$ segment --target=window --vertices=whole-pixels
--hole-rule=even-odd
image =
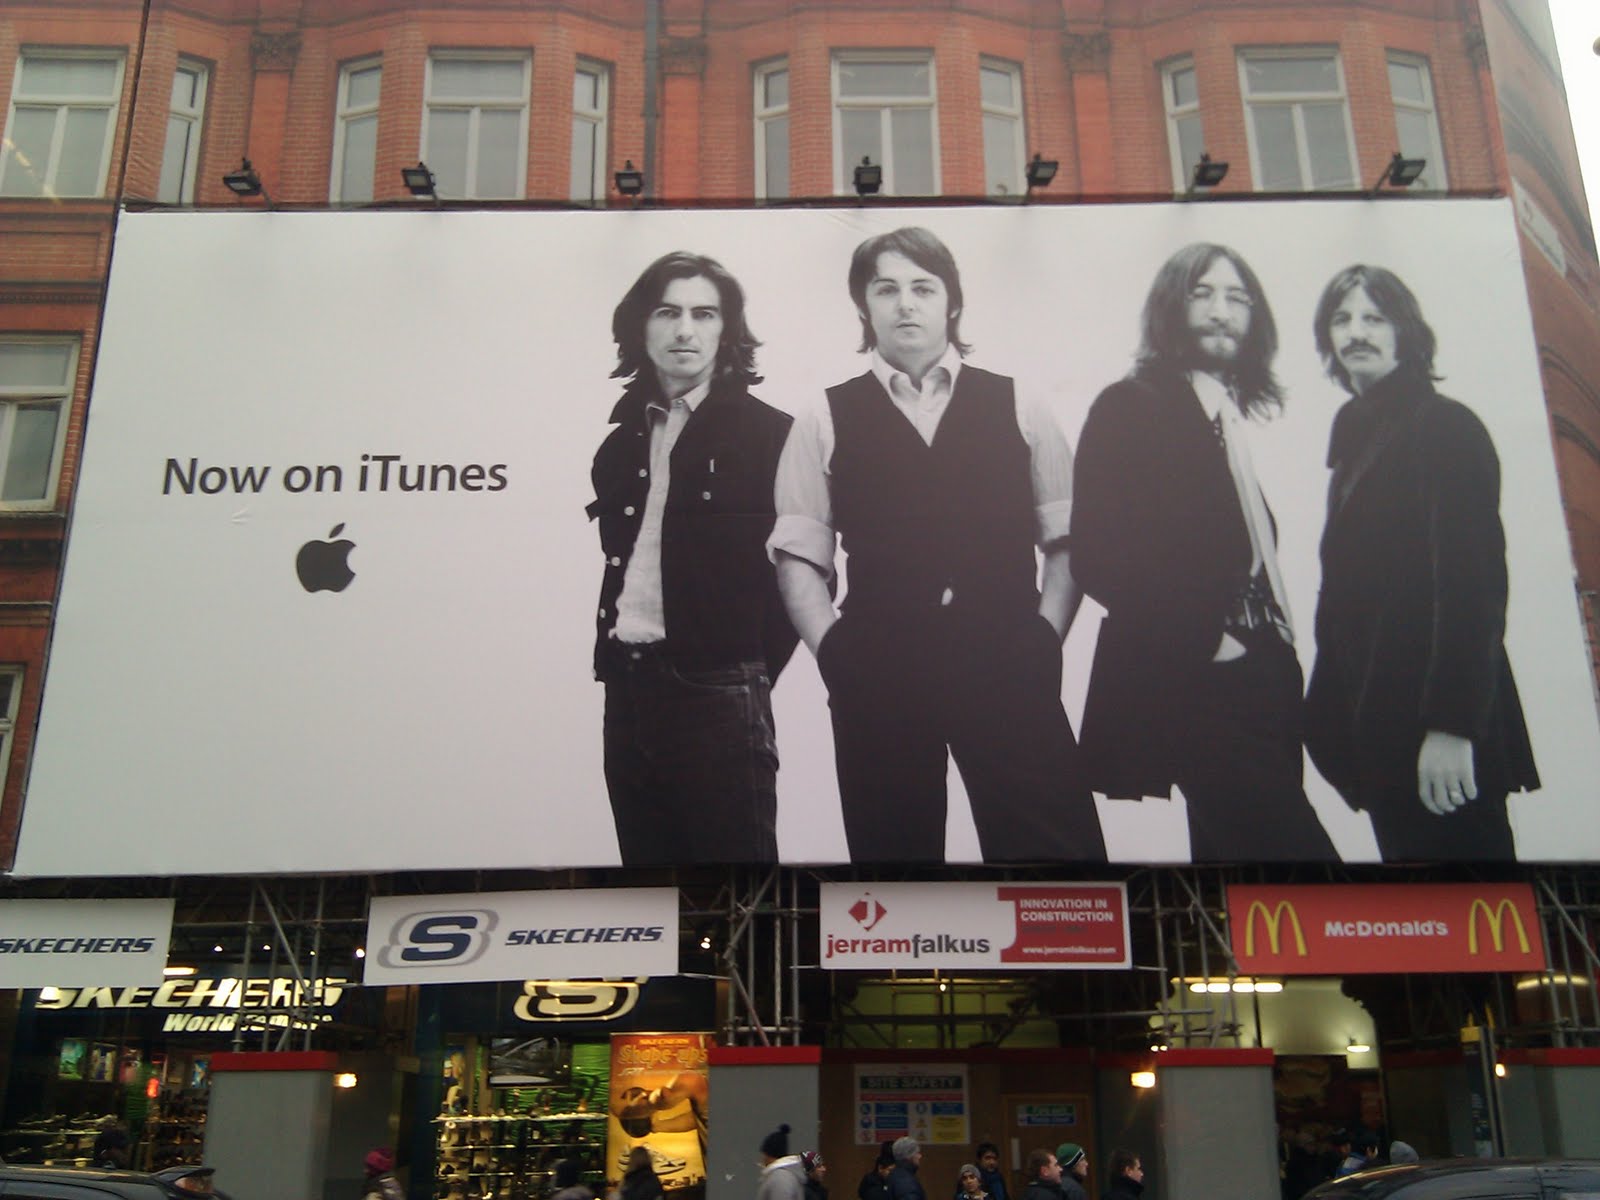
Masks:
[[[883,168],[882,193],[893,195],[938,195],[938,156],[934,115],[935,93],[934,66],[929,55],[876,53],[870,56],[840,55],[834,61],[835,130],[837,151],[835,189],[843,195],[853,191],[853,169],[866,157]]]
[[[1204,141],[1195,68],[1192,60],[1184,59],[1163,66],[1161,72],[1174,190],[1180,193],[1187,191],[1193,178],[1195,167],[1204,151]]]
[[[982,113],[986,192],[991,195],[1021,195],[1026,193],[1025,168],[1025,145],[1020,68],[1013,64],[984,59],[979,67]]]
[[[122,54],[62,51],[24,51],[18,62],[0,167],[0,196],[90,197],[104,194],[117,109],[122,87],[123,61]]]
[[[1412,55],[1390,53],[1387,63],[1391,95],[1394,106],[1399,150],[1405,157],[1426,159],[1426,171],[1413,184],[1414,188],[1443,191],[1447,188],[1444,157],[1431,85],[1431,74],[1426,60]]]
[[[57,468],[76,373],[77,349],[76,340],[7,338],[0,341],[0,506],[14,508],[45,508],[54,502]]]
[[[755,194],[758,199],[780,200],[790,198],[789,101],[789,73],[786,60],[756,68],[754,85],[755,125]]]
[[[609,83],[607,70],[601,65],[579,61],[574,78],[570,198],[576,202],[598,204],[604,201],[606,194],[606,160],[608,95]]]
[[[428,61],[425,111],[421,156],[435,176],[439,195],[458,199],[521,199],[525,192],[529,83],[531,62],[528,56],[475,55],[433,55]]]
[[[0,790],[3,790],[13,748],[23,677],[22,668],[15,666],[0,667]]]
[[[1246,111],[1252,170],[1258,189],[1266,191],[1300,191],[1357,188],[1354,147],[1339,58],[1335,51],[1308,49],[1288,51],[1251,51],[1240,54],[1239,68]]]
[[[160,202],[170,204],[193,204],[208,75],[207,66],[191,60],[180,59],[174,75],[163,158],[157,197]]]
[[[368,60],[345,65],[341,70],[338,85],[330,194],[331,202],[349,204],[367,203],[373,201],[382,61]]]

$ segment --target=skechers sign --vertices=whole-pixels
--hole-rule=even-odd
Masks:
[[[369,915],[364,980],[365,984],[486,982],[538,978],[675,975],[678,971],[677,892],[671,888],[619,888],[598,890],[485,893],[373,899]]]
[[[15,899],[0,902],[0,988],[83,987],[158,985],[163,981],[174,910],[174,900],[47,900]]]

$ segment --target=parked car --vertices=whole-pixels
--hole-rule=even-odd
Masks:
[[[1600,1193],[1600,1161],[1545,1159],[1468,1159],[1463,1158],[1379,1167],[1322,1184],[1307,1193],[1305,1200],[1529,1200],[1551,1200]]]
[[[0,1165],[0,1198],[46,1196],[56,1200],[171,1200],[188,1196],[172,1184],[147,1174],[127,1171]],[[31,1187],[47,1183],[49,1188]]]

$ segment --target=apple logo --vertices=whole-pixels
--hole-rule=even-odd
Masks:
[[[299,581],[307,592],[328,591],[339,592],[345,589],[356,575],[346,561],[355,544],[346,538],[336,541],[309,541],[300,548],[296,558],[296,569]],[[333,527],[328,536],[336,539],[344,529],[344,522]]]

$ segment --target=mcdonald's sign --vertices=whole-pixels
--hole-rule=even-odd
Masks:
[[[1235,885],[1226,889],[1230,944],[1240,972],[1251,974],[1347,974],[1409,972],[1539,971],[1546,966],[1532,886],[1527,884],[1336,884],[1328,885]]]

